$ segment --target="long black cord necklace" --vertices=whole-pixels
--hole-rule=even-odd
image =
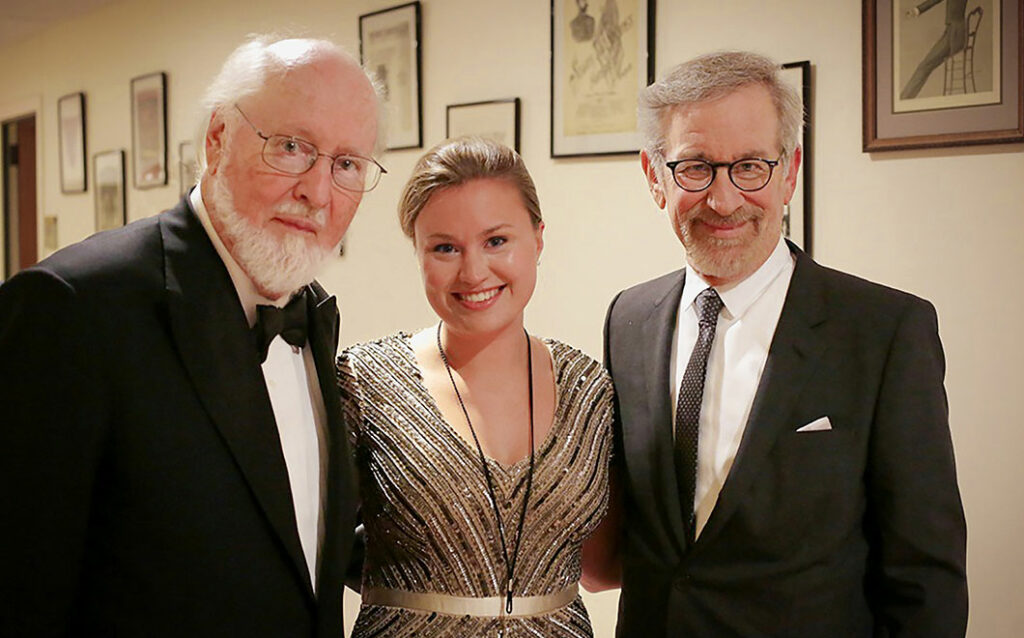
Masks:
[[[437,332],[437,344],[438,350],[475,443],[486,480],[488,493],[497,523],[501,547],[506,567],[505,592],[506,603],[505,608],[506,614],[512,614],[513,588],[513,575],[519,552],[534,472],[534,403],[532,361],[532,347],[528,332],[524,329],[527,345],[528,360],[529,418],[530,422],[529,433],[530,461],[526,487],[513,550],[510,558],[502,518],[498,504],[491,474],[480,443],[463,400],[455,382],[450,363],[443,347],[441,337],[442,322],[439,322]]]

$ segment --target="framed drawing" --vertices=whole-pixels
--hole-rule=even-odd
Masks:
[[[86,159],[85,104],[84,93],[78,92],[61,97],[58,101],[59,147],[61,187],[62,193],[79,193],[87,191]]]
[[[120,227],[126,223],[125,162],[123,149],[95,154],[94,159],[95,221],[95,232]]]
[[[795,88],[801,97],[804,117],[804,126],[801,144],[803,151],[801,165],[794,194],[787,208],[783,221],[783,231],[786,237],[802,248],[808,255],[812,255],[812,179],[813,175],[812,116],[811,65],[808,60],[783,64],[782,79]]]
[[[1024,7],[1019,0],[890,0],[863,0],[863,148],[864,152],[999,143],[1024,142]]]
[[[642,144],[637,123],[636,94],[654,80],[654,0],[606,0],[600,3],[588,0],[551,0],[551,158],[617,154],[638,152]]]
[[[508,146],[519,152],[520,148],[519,122],[520,118],[520,98],[507,99],[448,105],[446,109],[446,138],[452,138],[464,135],[474,135],[486,138]]]
[[[420,24],[420,3],[417,1],[359,16],[360,55],[362,64],[374,74],[383,87],[385,104],[388,110],[386,138],[388,150],[422,148],[422,121],[420,73]]]
[[[184,141],[179,143],[178,153],[179,161],[179,173],[180,181],[179,194],[183,196],[197,183],[198,177],[198,165],[192,141]]]
[[[166,76],[162,71],[131,79],[133,161],[133,183],[136,188],[150,188],[167,184],[166,84]]]

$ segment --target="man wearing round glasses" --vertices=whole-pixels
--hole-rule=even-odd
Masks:
[[[686,254],[685,268],[621,292],[610,305],[606,322],[606,363],[614,379],[617,401],[617,476],[622,483],[624,515],[608,517],[625,522],[620,575],[613,564],[604,576],[610,586],[621,576],[618,636],[962,637],[966,631],[965,522],[957,485],[943,381],[944,363],[934,307],[925,300],[820,266],[782,235],[783,210],[793,193],[800,164],[801,102],[793,89],[780,81],[778,64],[754,53],[728,52],[703,56],[679,65],[641,94],[642,166],[655,203],[666,211]]]
[[[70,246],[0,286],[0,403],[3,407],[0,476],[5,505],[18,514],[0,521],[0,564],[4,584],[0,635],[229,636],[342,636],[342,588],[354,534],[357,488],[334,379],[339,316],[335,301],[313,279],[333,257],[365,191],[375,187],[383,170],[373,157],[378,145],[378,94],[357,61],[328,41],[256,38],[235,49],[207,91],[197,144],[206,163],[200,182],[175,208]]]

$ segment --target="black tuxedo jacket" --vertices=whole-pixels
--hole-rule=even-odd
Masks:
[[[0,635],[207,636],[341,636],[342,585],[354,527],[356,485],[335,386],[334,362],[339,322],[335,301],[314,283],[308,290],[311,346],[328,415],[325,497],[318,586],[315,596],[298,536],[287,471],[257,353],[231,279],[197,217],[183,200],[175,209],[73,245],[0,285],[0,489],[4,512],[0,534]]]
[[[609,309],[605,332],[606,361],[617,393],[617,458],[625,492],[625,542],[618,636],[771,637],[964,636],[966,623],[965,523],[956,480],[943,383],[944,361],[934,308],[924,300],[825,268],[792,246],[798,260],[738,453],[709,521],[694,544],[688,547],[674,469],[669,369],[672,338],[685,271],[678,271],[619,293]],[[831,431],[795,432],[820,417],[829,417]]]

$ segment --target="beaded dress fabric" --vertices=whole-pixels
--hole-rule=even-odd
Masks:
[[[461,437],[444,419],[424,385],[408,334],[401,333],[346,349],[338,360],[339,385],[359,468],[363,519],[367,536],[362,586],[464,597],[501,597],[504,593],[505,566],[496,520],[475,444]],[[596,527],[607,509],[609,460],[611,452],[612,384],[603,366],[578,350],[554,340],[545,341],[552,355],[556,390],[555,418],[548,436],[536,447],[534,477],[519,555],[515,566],[513,594],[517,597],[551,595],[577,583],[581,573],[580,552],[582,542]],[[568,605],[553,612],[527,617],[498,617],[505,604],[496,604],[493,618],[362,604],[352,637],[485,637],[591,638],[592,627],[579,595]],[[487,458],[507,539],[518,525],[529,466],[529,456],[508,467]]]

